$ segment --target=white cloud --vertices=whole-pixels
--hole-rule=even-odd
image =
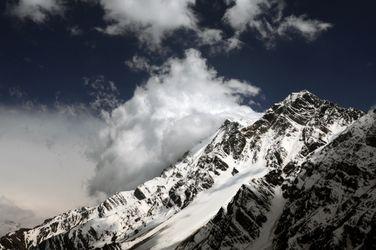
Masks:
[[[225,12],[224,20],[235,30],[235,34],[234,38],[238,38],[242,33],[250,29],[254,31],[258,34],[259,38],[265,41],[267,46],[273,46],[277,38],[282,37],[288,37],[294,33],[299,34],[309,41],[313,41],[315,39],[323,32],[329,29],[333,25],[322,21],[314,19],[309,19],[304,15],[297,17],[293,15],[287,16],[283,14],[286,5],[283,0],[235,0],[233,5]]]
[[[323,22],[316,20],[308,19],[304,16],[297,17],[295,16],[289,16],[284,20],[278,28],[278,33],[283,36],[285,36],[289,34],[289,32],[298,32],[308,40],[315,40],[318,35],[332,27],[332,24]]]
[[[200,29],[196,29],[196,34],[198,38],[198,40],[197,44],[200,46],[206,46],[206,48],[208,48],[210,52],[214,54],[233,51],[241,48],[242,42],[235,36],[225,38],[223,30],[206,28],[202,28]]]
[[[210,45],[213,52],[224,51],[228,52],[234,49],[240,48],[241,42],[235,37],[231,37],[226,39],[222,30],[203,27],[199,27],[196,17],[191,7],[195,5],[196,0],[104,0],[99,0],[105,12],[104,20],[107,22],[107,26],[103,28],[96,28],[100,31],[110,35],[126,35],[130,33],[135,34],[142,44],[146,44],[150,50],[155,50],[160,49],[163,40],[174,32],[180,29],[185,29],[194,33],[197,39],[192,42],[199,46]],[[135,62],[130,61],[128,66],[135,68],[134,66],[142,66],[141,64],[135,65],[141,61]]]
[[[240,49],[242,46],[243,42],[239,40],[237,36],[232,37],[228,38],[225,42],[226,42],[226,44],[225,48],[227,52],[234,50]]]
[[[15,16],[22,20],[26,20],[27,19],[31,20],[36,23],[42,23],[46,21],[50,15],[62,15],[64,12],[64,6],[60,0],[21,0],[15,4],[11,5],[8,10],[10,14]]]
[[[109,23],[102,31],[111,35],[118,35],[130,32],[134,32],[142,42],[152,46],[159,46],[166,35],[180,28],[195,29],[196,21],[194,16],[190,8],[195,2],[195,0],[101,0],[100,2],[104,9],[105,13],[104,19]]]
[[[235,30],[243,31],[248,28],[249,25],[254,22],[263,11],[261,8],[261,4],[268,4],[269,0],[234,0],[235,4],[230,8],[226,12],[224,18]]]
[[[132,98],[113,111],[108,121],[108,126],[101,134],[102,144],[92,153],[99,158],[95,176],[90,183],[91,193],[100,192],[111,194],[117,191],[130,189],[150,178],[160,174],[162,170],[201,140],[212,134],[222,123],[226,118],[243,117],[251,119],[259,115],[250,108],[241,104],[243,98],[257,95],[260,89],[246,82],[233,79],[227,80],[218,76],[216,71],[209,67],[198,51],[192,49],[187,51],[184,59],[171,58],[155,73],[150,77],[146,84],[137,88]]]
[[[101,76],[84,79],[89,95],[94,101],[88,104],[67,105],[60,102],[57,95],[55,107],[50,109],[27,99],[22,107],[12,107],[0,105],[0,173],[0,186],[1,194],[12,199],[12,203],[4,198],[0,203],[7,201],[7,206],[0,204],[0,223],[8,224],[6,231],[29,225],[24,214],[31,218],[30,224],[38,223],[45,218],[75,207],[93,204],[98,196],[88,197],[87,187],[92,194],[111,194],[116,191],[128,189],[156,175],[194,145],[214,132],[226,118],[246,116],[248,120],[258,116],[253,110],[240,104],[244,98],[248,98],[258,94],[260,90],[247,82],[219,77],[214,69],[209,67],[198,51],[188,50],[184,59],[172,58],[160,67],[149,65],[151,76],[145,85],[137,88],[132,99],[119,105],[117,85]],[[117,106],[110,116],[103,116],[107,123],[91,114]],[[1,213],[12,204],[16,214]]]
[[[129,60],[125,61],[125,65],[130,69],[136,72],[141,71],[149,72],[150,73],[155,70],[156,70],[155,66],[151,65],[151,64],[147,58],[136,55]]]
[[[290,37],[293,33],[299,34],[309,41],[313,41],[323,32],[330,28],[331,24],[315,19],[310,19],[303,15],[297,17],[293,15],[285,17],[283,13],[286,5],[283,0],[225,0],[229,6],[222,20],[235,30],[235,35],[230,36],[222,30],[200,26],[192,8],[196,4],[196,0],[80,0],[88,4],[99,3],[104,12],[103,20],[107,23],[102,27],[94,28],[109,35],[125,35],[132,34],[136,36],[142,44],[153,50],[160,50],[164,39],[178,30],[185,29],[196,35],[196,39],[192,43],[198,46],[209,45],[211,51],[216,52],[223,51],[228,52],[241,47],[242,43],[239,39],[241,34],[249,29],[255,31],[259,38],[265,41],[267,46],[272,46],[277,38],[284,37]],[[63,0],[21,0],[7,8],[9,13],[23,20],[28,19],[38,23],[43,23],[52,15],[63,15],[66,7]],[[82,30],[76,26],[67,29],[73,35],[82,35]]]
[[[222,31],[217,29],[203,29],[202,31],[198,33],[198,35],[201,41],[199,41],[203,44],[208,45],[212,45],[217,43],[223,40],[223,38]]]

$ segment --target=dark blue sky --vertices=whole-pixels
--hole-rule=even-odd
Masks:
[[[208,46],[199,47],[188,41],[193,37],[187,32],[178,32],[168,38],[163,45],[168,50],[164,53],[151,52],[139,44],[135,35],[111,36],[96,31],[93,27],[104,26],[103,11],[97,4],[89,4],[78,1],[71,1],[64,16],[51,16],[47,22],[37,24],[31,21],[20,20],[6,13],[6,5],[15,1],[1,1],[0,6],[0,47],[0,102],[5,103],[13,103],[20,101],[9,95],[9,89],[17,88],[28,94],[27,98],[49,105],[53,103],[57,94],[60,100],[66,103],[87,102],[89,97],[83,83],[83,77],[96,77],[102,75],[109,81],[114,81],[119,88],[121,99],[126,100],[131,97],[135,87],[147,79],[147,74],[132,71],[123,63],[136,54],[147,57],[151,62],[158,64],[162,63],[171,56],[181,56],[186,48],[195,47],[199,49],[221,76],[246,80],[262,88],[262,97],[258,97],[262,109],[283,98],[291,92],[303,89],[307,89],[322,97],[346,106],[351,106],[365,110],[376,104],[376,27],[375,2],[371,0],[362,1],[288,0],[286,5],[285,13],[299,15],[304,14],[333,24],[332,28],[319,36],[317,40],[310,43],[298,36],[277,40],[274,48],[266,48],[265,43],[257,39],[253,31],[244,32],[239,38],[245,43],[241,50],[228,53],[209,53]],[[228,32],[227,28],[220,21],[226,8],[222,1],[198,0],[195,9],[202,25],[213,28],[220,28]],[[70,35],[69,28],[76,26],[82,30],[82,34],[75,36]]]

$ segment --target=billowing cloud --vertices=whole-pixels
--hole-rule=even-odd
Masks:
[[[110,0],[101,0],[100,3],[103,7],[105,12],[104,18],[109,24],[102,30],[106,33],[112,35],[118,35],[130,32],[135,33],[141,41],[149,45],[158,46],[166,35],[180,28],[194,29],[196,25],[196,21],[191,9],[191,5],[195,4],[195,0]]]
[[[130,189],[150,178],[160,174],[163,169],[176,160],[184,153],[201,140],[212,134],[222,123],[227,118],[244,117],[251,119],[260,116],[249,107],[241,104],[244,98],[250,98],[258,94],[261,89],[244,81],[219,77],[216,71],[208,66],[206,61],[197,50],[187,50],[184,58],[171,58],[154,73],[144,85],[137,88],[132,98],[114,110],[107,122],[109,127],[101,132],[101,144],[93,155],[97,157],[98,164],[94,178],[90,181],[90,189],[91,193],[101,192],[111,194],[117,191]]]
[[[64,6],[60,0],[19,0],[17,3],[10,5],[8,10],[10,14],[15,16],[22,20],[30,20],[36,23],[42,23],[47,20],[49,16],[54,15],[62,15],[64,12]]]
[[[264,40],[267,46],[273,46],[276,39],[280,37],[290,37],[290,35],[294,33],[300,35],[309,41],[313,41],[315,39],[323,32],[329,29],[332,25],[323,21],[314,19],[310,19],[303,15],[297,17],[293,15],[287,16],[284,15],[284,10],[286,6],[285,2],[280,0],[235,0],[227,2],[234,4],[225,12],[224,20],[235,30],[235,38],[239,37],[244,32],[248,30],[256,31],[257,34],[260,39]]]
[[[39,220],[31,210],[23,209],[18,206],[12,201],[1,195],[0,196],[0,237],[4,235],[9,232],[16,230],[21,227],[30,227],[41,221]]]

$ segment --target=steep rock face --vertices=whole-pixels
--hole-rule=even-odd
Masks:
[[[322,150],[311,156],[300,167],[300,172],[294,182],[283,187],[285,196],[288,200],[276,229],[276,237],[274,243],[276,249],[297,248],[307,248],[316,249],[320,248],[329,249],[374,249],[376,245],[375,241],[376,219],[376,148],[368,139],[376,137],[376,116],[375,112],[370,112],[349,128]]]
[[[376,135],[376,115],[374,111],[361,118],[342,133],[326,146],[312,153],[300,163],[293,161],[286,165],[283,171],[271,171],[263,177],[251,180],[249,184],[242,187],[234,197],[225,210],[221,209],[213,219],[179,245],[177,249],[318,249],[375,249],[376,193],[376,149],[370,139]]]
[[[261,232],[265,223],[263,216],[268,211],[273,210],[275,194],[280,192],[278,187],[297,172],[299,164],[312,152],[327,144],[334,137],[363,114],[359,111],[341,108],[327,101],[323,101],[307,91],[297,93],[294,93],[268,110],[262,118],[249,126],[243,126],[236,122],[226,121],[214,136],[185,155],[182,160],[166,169],[161,175],[141,185],[132,191],[121,192],[112,196],[96,207],[76,209],[46,221],[41,225],[29,230],[21,230],[0,239],[0,247],[20,249],[30,248],[49,249],[118,248],[126,243],[127,248],[135,245],[140,238],[192,203],[199,193],[209,189],[220,179],[225,179],[257,166],[265,169],[268,174],[261,179],[243,186],[236,197],[217,219],[224,218],[233,223],[229,230],[241,229],[245,234],[236,241],[244,245],[251,243]],[[251,236],[247,234],[243,227],[254,228],[258,232]],[[223,246],[230,246],[233,240],[230,236],[225,242]],[[374,141],[372,133],[367,140],[372,146]],[[241,197],[255,198],[248,201],[237,200]],[[249,219],[245,225],[237,222],[245,218]],[[235,214],[235,221],[231,216]],[[208,247],[212,244],[208,241]]]

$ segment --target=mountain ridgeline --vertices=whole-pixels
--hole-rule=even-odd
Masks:
[[[376,110],[366,113],[350,108],[343,108],[333,103],[321,99],[307,91],[290,94],[284,101],[273,105],[258,121],[245,123],[227,120],[215,134],[186,153],[182,159],[165,169],[161,175],[144,183],[131,191],[120,192],[108,198],[97,206],[75,209],[47,220],[42,224],[31,229],[19,229],[0,238],[0,249],[321,249],[376,249]]]

